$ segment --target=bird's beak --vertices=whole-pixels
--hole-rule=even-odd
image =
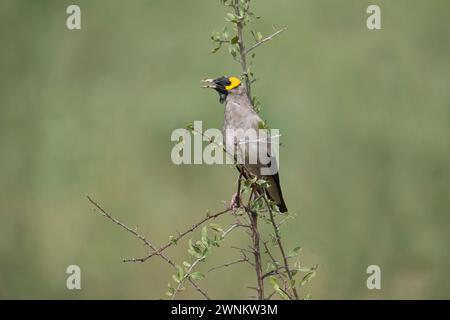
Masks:
[[[202,88],[209,88],[213,89],[217,88],[217,86],[214,82],[215,79],[204,79],[200,81],[202,82],[200,83],[203,83]]]

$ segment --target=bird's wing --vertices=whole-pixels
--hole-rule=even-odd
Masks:
[[[267,181],[269,185],[266,189],[267,194],[269,198],[277,204],[281,212],[286,212],[288,211],[284,200],[281,188],[280,180],[278,172],[278,164],[275,155],[272,155],[271,144],[272,146],[270,130],[265,137],[257,136],[260,140],[258,143],[258,148],[264,150],[259,150],[260,154],[264,154],[265,153],[270,160],[269,163],[260,163],[257,167],[249,166],[260,171],[262,167],[270,168],[274,168],[272,174],[263,175],[263,178]],[[258,130],[260,125],[263,121],[256,112],[252,112],[254,113],[250,116],[253,124],[254,129]],[[262,175],[258,172],[254,172],[258,176]]]
[[[266,189],[269,198],[277,204],[281,212],[283,213],[288,211],[283,197],[278,171],[275,174],[271,175],[264,176],[264,177],[267,181],[269,185]],[[277,166],[276,159],[275,157],[271,157],[271,161],[274,161],[273,165]]]

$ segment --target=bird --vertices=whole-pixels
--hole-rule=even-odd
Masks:
[[[278,169],[268,174],[261,172],[263,168],[273,167],[277,168],[277,160],[275,156],[271,154],[271,141],[270,137],[264,140],[257,134],[256,144],[243,135],[248,131],[260,132],[261,126],[264,122],[255,110],[247,93],[246,87],[239,78],[232,76],[223,76],[213,79],[206,79],[202,80],[204,88],[214,89],[219,95],[219,103],[225,104],[224,121],[222,131],[226,153],[239,154],[248,172],[241,172],[245,178],[251,178],[247,176],[249,171],[255,177],[264,179],[267,183],[264,189],[264,191],[269,199],[276,203],[281,213],[286,213],[288,210],[282,194]],[[265,153],[269,162],[263,161],[258,156],[257,161],[251,162],[252,156],[258,155]],[[230,135],[229,132],[233,132],[235,136]],[[239,166],[236,167],[241,171]]]

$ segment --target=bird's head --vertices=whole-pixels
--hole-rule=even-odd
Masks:
[[[219,99],[220,103],[223,103],[228,95],[229,94],[240,94],[244,90],[240,80],[235,77],[227,77],[223,76],[215,79],[205,79],[201,81],[204,85],[201,87],[205,88],[209,88],[213,89],[217,91],[219,95]]]

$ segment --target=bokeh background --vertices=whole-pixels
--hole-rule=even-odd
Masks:
[[[206,210],[219,211],[235,190],[236,171],[227,166],[176,166],[170,162],[171,131],[195,120],[204,120],[204,126],[222,128],[223,109],[215,93],[199,89],[199,80],[207,76],[239,75],[239,67],[226,52],[211,54],[210,32],[222,30],[226,10],[215,0],[59,1],[1,0],[0,11],[0,299],[59,298],[63,299],[96,298],[154,299],[162,297],[173,272],[158,258],[143,264],[123,264],[121,258],[145,255],[145,249],[138,241],[95,213],[84,196],[92,195],[117,217],[140,230],[158,244],[204,215]],[[290,28],[274,41],[258,49],[254,69],[258,79],[253,89],[262,102],[262,115],[273,128],[281,128],[285,147],[281,149],[280,171],[287,205],[298,217],[283,230],[288,246],[302,245],[302,262],[306,265],[320,264],[317,275],[302,293],[310,293],[313,299],[351,299],[450,298],[449,264],[450,162],[450,3],[445,0],[407,0],[385,1],[345,0],[287,0],[279,1],[254,1],[254,11],[263,17],[254,26],[264,34],[272,33],[272,24]],[[218,298],[246,298],[251,292],[244,286],[254,284],[252,270],[241,265],[210,275],[204,282],[211,296]],[[82,11],[82,31],[67,31],[65,9],[70,4],[79,4]],[[66,266],[77,263],[82,269],[82,290],[66,290]],[[382,10],[382,31],[366,30],[367,5],[378,4]],[[382,271],[382,290],[367,290],[367,265],[378,264]],[[226,247],[213,252],[208,267],[234,259],[237,254]],[[168,253],[179,261],[188,258],[184,242]],[[248,237],[236,234],[230,243],[247,244]],[[189,290],[179,298],[199,298],[196,292]]]

